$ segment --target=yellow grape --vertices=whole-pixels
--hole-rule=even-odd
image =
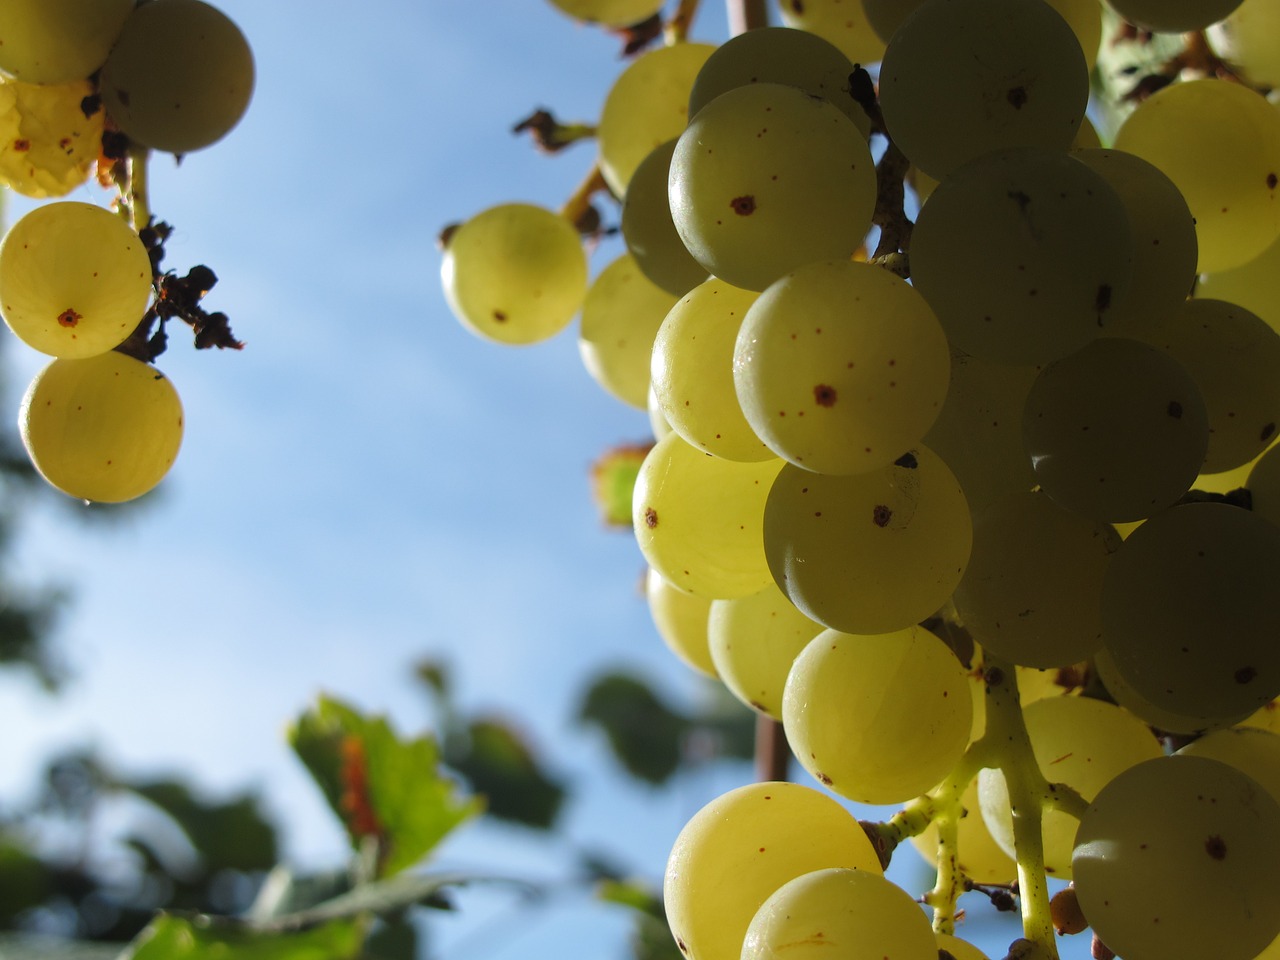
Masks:
[[[969,879],[979,883],[1004,884],[1013,882],[1017,876],[1017,863],[993,837],[982,816],[979,798],[978,779],[974,777],[961,796],[962,813],[958,823],[957,852],[957,865]],[[937,825],[931,824],[924,832],[911,838],[913,846],[925,861],[936,868],[939,857]],[[961,959],[961,954],[956,953],[957,960]]]
[[[579,20],[596,23],[609,27],[625,27],[637,24],[660,12],[664,0],[551,0],[552,4],[565,13]]]
[[[27,83],[59,84],[85,80],[103,64],[123,25],[134,9],[135,0],[5,0],[0,6],[0,71]]]
[[[623,198],[620,227],[627,248],[643,272],[651,281],[671,294],[682,296],[708,277],[707,271],[694,259],[681,239],[672,219],[668,195],[670,164],[677,140],[671,139],[653,149],[635,169]]]
[[[26,196],[41,198],[62,196],[84,183],[100,153],[105,111],[99,108],[86,117],[83,105],[95,90],[89,81],[81,80],[58,85],[43,85],[12,81],[0,81],[0,183]]]
[[[1254,727],[1232,727],[1211,732],[1191,742],[1177,751],[1177,755],[1206,757],[1226,763],[1249,776],[1266,789],[1280,803],[1280,734]]]
[[[867,66],[880,61],[885,51],[885,41],[872,26],[860,0],[778,0],[782,19],[787,26],[804,30],[822,37],[836,46],[854,63]]]
[[[677,589],[651,567],[646,573],[645,586],[647,603],[657,631],[670,650],[690,668],[710,677],[717,677],[717,669],[708,646],[708,617],[712,600]]]
[[[1236,304],[1258,315],[1274,329],[1280,332],[1280,238],[1258,256],[1239,267],[1203,274],[1199,278],[1194,295],[1198,298],[1208,298],[1221,300]]]
[[[1182,33],[1202,29],[1224,18],[1241,5],[1241,0],[1107,0],[1111,7],[1124,18],[1135,25],[1157,32]]]
[[[1219,22],[1208,27],[1207,37],[1213,50],[1237,70],[1242,72],[1251,85],[1274,87],[1280,85],[1280,6],[1271,0],[1244,0],[1235,10]]]
[[[937,933],[935,935],[939,951],[945,951],[951,954],[953,960],[988,960],[987,956],[969,942],[952,935]]]

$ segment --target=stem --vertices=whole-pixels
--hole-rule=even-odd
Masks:
[[[560,210],[560,214],[576,227],[580,225],[591,209],[591,200],[595,193],[609,190],[598,164],[594,164],[590,170]]]
[[[132,143],[129,148],[129,182],[126,200],[130,220],[135,231],[140,231],[150,225],[151,217],[148,188],[148,165],[150,150]]]
[[[790,749],[781,723],[769,717],[761,715],[757,717],[755,736],[755,762],[757,779],[763,781],[779,781],[789,779]]]
[[[664,27],[664,40],[667,46],[686,41],[690,30],[700,5],[700,0],[680,0],[677,9]]]
[[[752,29],[769,26],[769,18],[766,0],[726,0],[730,35],[734,36]]]

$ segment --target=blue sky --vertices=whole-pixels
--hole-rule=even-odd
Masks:
[[[6,730],[0,797],[28,788],[39,757],[61,745],[90,742],[132,772],[183,770],[213,793],[260,786],[285,828],[291,861],[332,866],[342,855],[342,839],[282,739],[285,724],[323,689],[390,716],[407,732],[431,722],[427,704],[408,679],[408,665],[427,654],[451,661],[465,706],[503,711],[522,721],[581,790],[568,826],[575,841],[612,851],[657,881],[675,833],[700,806],[747,774],[742,768],[685,777],[673,791],[652,794],[611,774],[602,745],[572,724],[573,694],[602,666],[631,665],[687,701],[700,687],[654,635],[638,586],[644,562],[629,535],[603,530],[589,498],[588,465],[608,445],[646,438],[648,419],[601,392],[582,368],[572,330],[542,345],[513,350],[482,342],[452,320],[439,289],[438,228],[499,202],[520,199],[558,207],[592,163],[590,145],[547,158],[508,131],[538,105],[566,119],[593,120],[621,63],[616,40],[572,22],[541,0],[390,0],[360,8],[286,0],[220,0],[255,48],[259,81],[248,115],[226,140],[175,165],[164,155],[152,160],[153,208],[179,230],[168,245],[170,268],[207,263],[221,278],[205,305],[229,313],[244,353],[196,353],[177,330],[160,364],[184,398],[188,427],[180,459],[153,509],[96,530],[70,521],[71,510],[31,505],[17,568],[21,577],[73,584],[76,596],[56,639],[80,677],[60,699],[47,699],[22,680],[0,676],[0,722]],[[515,925],[501,902],[479,901],[440,929],[441,957],[475,956],[477,924],[491,926],[483,948],[490,958],[564,956],[567,935],[583,946],[571,956],[623,957],[627,923],[620,914],[570,904]],[[453,865],[555,872],[548,848],[502,831],[471,830],[441,854]],[[10,340],[11,410],[43,358]],[[723,9],[707,3],[694,38],[718,41],[726,35]],[[593,273],[620,250],[610,246],[593,256]],[[89,187],[78,199],[106,199]]]

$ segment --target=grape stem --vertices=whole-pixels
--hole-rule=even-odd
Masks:
[[[769,19],[766,0],[726,0],[730,36],[735,36],[749,30],[769,26]]]
[[[699,10],[700,0],[680,0],[676,10],[664,26],[664,41],[668,46],[687,41],[689,32]]]
[[[592,209],[591,200],[596,193],[609,190],[598,163],[593,165],[587,174],[558,212],[582,232],[593,232],[589,230],[584,231],[583,226],[591,219]]]
[[[126,211],[135,230],[139,232],[150,225],[151,217],[148,186],[148,165],[150,153],[149,148],[131,143],[129,147],[129,171],[128,188],[123,198]]]

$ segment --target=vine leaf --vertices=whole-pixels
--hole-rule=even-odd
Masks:
[[[189,918],[161,913],[120,956],[118,960],[343,960],[359,956],[365,935],[364,923],[356,920],[335,921],[302,931],[283,933],[256,930],[241,924],[219,922],[214,918],[199,916]]]

